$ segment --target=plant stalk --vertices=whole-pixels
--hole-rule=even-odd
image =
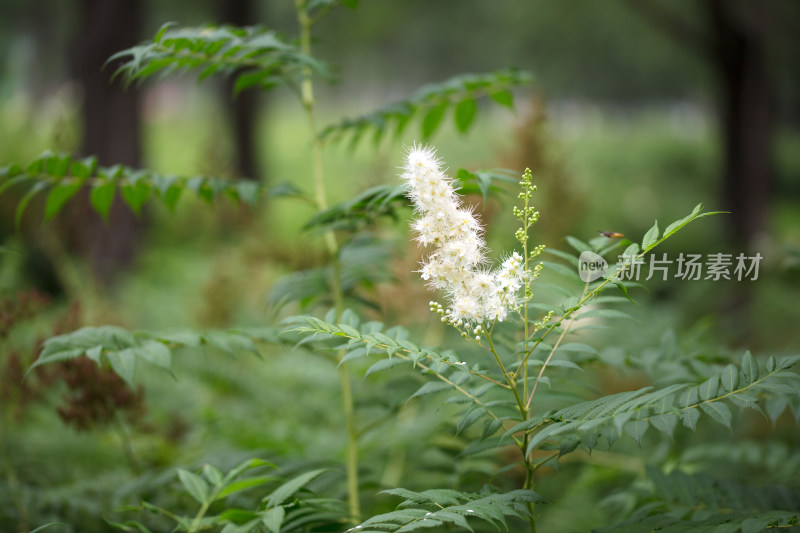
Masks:
[[[349,511],[351,520],[357,524],[360,520],[360,506],[358,472],[358,437],[350,377],[345,366],[341,365],[339,369],[340,384],[342,392],[342,399],[348,437],[346,463]],[[305,75],[300,84],[300,94],[312,140],[312,158],[315,198],[318,209],[325,210],[328,205],[324,172],[322,143],[318,134],[315,113],[315,101],[310,69],[306,69]],[[330,257],[332,269],[330,281],[337,322],[341,319],[344,307],[341,277],[340,246],[333,231],[327,231],[324,236],[326,248]],[[311,57],[311,29],[314,22],[306,10],[306,0],[295,0],[295,6],[300,32],[300,49],[305,54]]]
[[[117,411],[115,418],[117,432],[120,439],[123,453],[131,469],[137,474],[141,472],[141,467],[134,451],[130,434],[121,415]]]
[[[526,478],[524,486],[525,490],[533,490],[534,486],[533,475],[535,465],[530,462],[528,457],[526,456],[524,461],[526,469]],[[528,502],[528,510],[530,514],[529,524],[531,533],[536,533],[536,527],[534,511],[535,511],[534,504],[533,502]],[[525,446],[527,446],[527,437],[525,440]],[[526,452],[523,449],[523,454]]]
[[[521,397],[517,388],[517,380],[516,373],[511,373],[507,372],[495,348],[490,334],[487,333],[486,336],[489,347],[496,360],[514,395],[520,412],[521,420],[528,420],[528,410]],[[528,490],[533,490],[533,473],[535,469],[535,464],[531,462],[526,453],[529,437],[529,433],[526,432],[522,442],[517,441],[523,456],[523,461],[526,471],[526,478],[524,488]],[[528,502],[528,507],[530,515],[529,525],[531,533],[536,533],[536,528],[534,514],[534,506],[533,502]]]
[[[211,501],[205,501],[201,506],[189,527],[188,533],[194,533],[200,530],[202,524],[202,520],[208,510],[210,506]]]

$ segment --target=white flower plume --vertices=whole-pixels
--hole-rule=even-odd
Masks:
[[[433,148],[414,146],[409,152],[402,177],[410,186],[409,196],[413,203],[418,215],[412,226],[417,234],[416,240],[424,247],[432,247],[433,251],[422,261],[421,275],[432,287],[445,290],[453,301],[446,315],[451,321],[477,323],[487,320],[503,320],[509,310],[517,305],[516,293],[525,283],[526,274],[522,257],[515,252],[494,272],[481,267],[487,262],[484,254],[485,244],[482,235],[483,229],[471,210],[464,208],[450,178],[446,176]]]

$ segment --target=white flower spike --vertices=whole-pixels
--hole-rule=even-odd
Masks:
[[[481,235],[483,230],[471,210],[463,208],[450,178],[446,176],[433,148],[416,145],[410,149],[402,177],[410,187],[409,197],[413,202],[418,216],[411,226],[417,234],[416,240],[424,247],[433,247],[433,251],[425,258],[420,269],[421,277],[434,288],[446,290],[452,301],[445,317],[452,323],[478,323],[488,320],[503,320],[509,311],[518,305],[517,292],[524,286],[527,274],[524,270],[523,259],[516,252],[504,261],[496,272],[480,267],[487,261],[484,254],[485,244]]]

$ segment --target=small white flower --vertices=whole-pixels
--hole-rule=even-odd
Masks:
[[[469,287],[470,292],[481,298],[486,298],[492,296],[496,291],[496,282],[494,277],[491,273],[485,272],[476,272],[469,281],[470,286]]]
[[[477,300],[467,295],[462,295],[456,298],[453,303],[452,318],[458,321],[464,321],[468,322],[481,320],[479,313],[480,308]]]

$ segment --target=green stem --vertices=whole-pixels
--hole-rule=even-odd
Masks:
[[[141,469],[140,465],[133,448],[131,440],[131,436],[127,429],[125,422],[119,412],[116,412],[115,419],[119,437],[121,442],[121,446],[126,459],[130,467],[135,473],[139,473]]]
[[[548,355],[541,368],[526,403],[526,408],[530,408],[531,402],[545,371],[555,352],[566,335],[574,321],[574,317],[571,317],[566,327],[565,327]]]
[[[192,522],[187,532],[188,533],[193,533],[200,530],[201,524],[202,519],[208,510],[210,506],[211,502],[206,500],[202,505]]]
[[[528,214],[529,196],[526,190],[524,206],[524,216],[523,225],[525,234],[522,240],[524,261],[523,266],[524,272],[529,272],[528,267],[530,258],[528,251],[528,230],[530,226],[528,218]],[[530,292],[530,278],[526,277],[525,287],[524,310],[524,317],[523,321],[524,327],[524,349],[527,354],[529,341],[529,304],[528,295]],[[523,372],[523,397],[527,397],[528,377],[528,369],[526,363]],[[516,379],[519,369],[514,372],[514,378]]]
[[[495,348],[490,334],[487,333],[486,336],[489,347],[497,362],[515,397],[522,421],[528,420],[528,411],[517,389],[516,373],[508,373],[505,368]],[[523,456],[523,460],[526,471],[526,478],[524,488],[528,490],[533,490],[533,473],[535,469],[535,465],[530,461],[526,453],[530,433],[525,433],[522,442],[518,441],[517,442]],[[532,501],[527,504],[530,515],[529,525],[531,533],[536,533],[536,529],[534,513],[534,505]]]
[[[549,326],[546,330],[527,351],[521,362],[521,365],[515,371],[515,377],[523,366],[527,366],[527,360],[533,352],[545,339],[551,332],[561,325],[564,320],[573,316],[575,312],[581,309],[586,302],[601,292],[607,284],[617,278],[624,268],[618,271],[609,278],[605,280],[592,291],[586,292],[589,283],[585,284],[584,294],[580,301],[574,306],[567,311],[554,323]],[[645,255],[641,254],[638,257]]]
[[[533,490],[534,486],[533,475],[535,467],[526,456],[525,460],[526,472],[526,478],[524,486],[525,490]],[[536,533],[536,525],[534,512],[535,508],[533,502],[528,502],[528,509],[530,516],[529,524],[531,533]]]
[[[350,377],[345,366],[341,365],[339,371],[344,415],[345,415],[348,439],[346,464],[349,508],[351,520],[357,524],[360,520],[360,503],[358,487],[358,438]],[[319,210],[325,210],[328,205],[323,163],[323,146],[318,134],[315,113],[314,89],[310,69],[306,68],[300,84],[300,94],[312,139],[312,161],[316,204]],[[332,266],[332,274],[330,280],[337,322],[341,319],[344,307],[341,277],[340,246],[333,231],[327,231],[324,236],[326,246]],[[295,6],[300,32],[300,49],[306,55],[311,57],[311,31],[314,21],[310,18],[306,9],[306,0],[295,0]]]
[[[351,519],[356,523],[360,522],[360,505],[358,485],[358,431],[356,423],[350,378],[346,365],[339,365],[339,371],[340,381],[342,389],[342,396],[343,408],[345,416],[348,440],[347,447],[347,458],[346,463],[348,496]]]
[[[478,378],[492,383],[502,388],[510,389],[509,385],[500,382],[484,374],[471,370],[467,370],[471,375]],[[349,335],[342,331],[339,333],[344,338],[358,340],[362,342],[367,342],[362,338]],[[448,361],[442,360],[440,362],[451,368],[459,367],[459,364]],[[381,343],[378,343],[374,346],[383,349],[396,348],[396,347]],[[399,348],[399,352],[404,352],[410,354],[415,353],[407,349]],[[428,344],[434,345],[437,343],[425,343]],[[431,356],[425,355],[426,359]],[[477,344],[483,348],[483,345]]]
[[[526,355],[522,360],[519,367],[511,374],[505,376],[512,387],[520,412],[522,421],[528,420],[529,412],[529,402],[525,404],[523,398],[528,397],[528,372],[527,358],[530,353],[529,349],[531,333],[529,327],[529,303],[531,296],[531,280],[528,276],[525,285],[523,324],[524,330],[524,342],[523,349]],[[521,232],[518,236],[523,248],[523,268],[525,272],[529,272],[530,256],[528,246],[528,231],[535,221],[531,216],[530,199],[531,190],[530,183],[530,171],[526,169],[523,179],[524,204],[521,219],[522,225]],[[520,447],[526,472],[524,489],[533,491],[534,483],[533,476],[536,466],[527,453],[530,433],[524,434]],[[535,510],[533,502],[528,502],[529,520],[530,533],[536,533]],[[521,398],[516,385],[520,370],[522,369],[523,392]]]
[[[478,398],[451,380],[427,366],[417,361],[415,365],[424,371],[433,373],[435,377],[451,386],[456,390],[471,400],[477,405],[486,409],[488,415],[498,421],[498,416],[486,405]],[[395,356],[406,360],[410,360],[410,358],[402,354],[395,354]],[[519,441],[512,434],[512,436],[519,445]]]
[[[509,387],[512,391],[515,397],[518,407],[520,411],[521,419],[524,422],[527,418],[527,411],[516,385],[517,383],[515,374],[507,372],[495,348],[490,334],[486,332],[486,336],[489,347],[505,378]]]

